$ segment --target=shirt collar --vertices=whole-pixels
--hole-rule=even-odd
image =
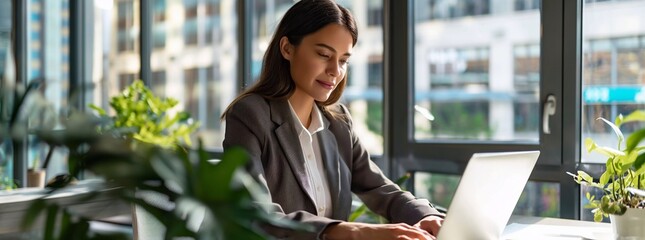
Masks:
[[[313,104],[312,108],[311,121],[310,125],[308,129],[305,128],[303,124],[298,117],[289,101],[286,102],[288,102],[292,117],[295,123],[299,134],[303,133],[301,132],[305,130],[306,130],[312,135],[322,130],[326,127],[323,121],[323,117],[321,112],[318,108],[316,104]]]

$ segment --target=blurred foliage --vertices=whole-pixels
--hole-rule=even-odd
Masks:
[[[33,129],[37,128],[44,129],[51,129],[55,122],[48,118],[46,113],[51,113],[50,108],[51,105],[39,94],[34,94],[39,88],[41,84],[40,80],[35,80],[26,85],[9,85],[4,79],[0,79],[0,110],[0,189],[6,190],[18,187],[15,181],[6,175],[6,167],[13,159],[13,147],[19,142],[23,142],[28,133]],[[38,119],[38,121],[30,121],[30,119]]]
[[[382,136],[383,134],[383,106],[382,102],[372,101],[367,101],[367,113],[366,124],[369,130],[377,135]]]
[[[190,136],[199,126],[199,124],[191,120],[189,113],[182,111],[172,115],[172,110],[178,103],[177,99],[169,98],[162,98],[155,96],[151,90],[145,86],[141,80],[135,81],[118,95],[110,99],[110,106],[115,111],[115,116],[109,117],[107,111],[95,105],[89,106],[101,116],[111,119],[111,124],[102,126],[101,130],[104,131],[117,129],[120,135],[135,139],[139,141],[154,144],[166,148],[171,148],[183,145],[191,146],[191,141]]]
[[[190,144],[189,134],[197,128],[197,124],[185,123],[189,118],[186,114],[168,115],[169,109],[176,105],[176,101],[156,98],[139,82],[129,87],[122,95],[112,99],[112,106],[118,114],[109,122],[90,114],[75,112],[61,118],[56,130],[45,124],[32,124],[32,120],[42,115],[29,114],[33,110],[38,113],[42,112],[33,106],[43,102],[26,100],[38,94],[29,94],[38,87],[36,83],[30,84],[25,91],[14,91],[9,98],[3,93],[0,103],[0,141],[10,141],[25,139],[28,134],[49,145],[51,149],[67,149],[69,174],[54,184],[48,184],[45,196],[34,200],[22,221],[23,230],[31,229],[39,219],[44,219],[43,239],[130,239],[124,234],[95,233],[90,230],[91,217],[68,209],[68,204],[84,204],[97,197],[109,194],[115,199],[139,206],[156,218],[166,229],[165,238],[184,237],[196,239],[267,239],[260,226],[269,225],[300,230],[310,230],[310,226],[296,223],[280,218],[255,203],[268,198],[267,193],[262,190],[244,168],[248,158],[246,153],[240,149],[227,150],[217,165],[207,162],[208,155],[200,143],[197,149],[191,149],[185,144]],[[103,180],[102,184],[91,185],[89,190],[72,203],[67,202],[65,206],[46,199],[51,195],[65,190],[75,183],[72,177],[86,171]],[[186,209],[204,208],[205,217],[199,229],[190,229],[187,225]],[[145,201],[143,193],[153,193],[169,201],[172,207],[154,205]],[[94,108],[105,117],[107,112]],[[42,119],[37,119],[42,123],[47,123]]]
[[[435,117],[435,119],[432,123],[431,131],[433,135],[440,136],[453,136],[459,138],[482,138],[487,139],[492,136],[492,130],[490,129],[487,117],[487,109],[483,109],[482,103],[470,103],[466,104],[459,102],[455,103],[433,103],[431,107],[432,113]]]
[[[101,189],[113,188],[110,192],[114,197],[141,207],[151,214],[166,227],[165,238],[186,237],[197,239],[267,239],[258,224],[268,224],[281,227],[307,230],[308,226],[301,225],[278,218],[253,202],[269,197],[266,192],[261,191],[249,174],[245,172],[243,167],[248,159],[246,152],[240,149],[233,149],[225,152],[219,165],[207,162],[208,155],[200,143],[196,150],[168,149],[146,143],[141,144],[136,148],[129,148],[129,142],[108,134],[83,136],[79,131],[69,130],[62,136],[58,131],[58,137],[52,138],[43,132],[44,140],[52,144],[62,144],[69,147],[76,145],[69,150],[83,152],[84,169],[104,178],[106,183],[101,188],[93,189],[91,197],[97,196]],[[74,213],[41,198],[31,206],[22,224],[25,229],[29,229],[40,214],[45,214],[46,224],[43,235],[45,239],[128,239],[128,236],[116,234],[106,235],[91,233],[88,228],[89,219],[78,213]],[[205,209],[206,217],[198,230],[191,230],[187,225],[186,216],[182,206],[192,209],[201,208]],[[175,207],[160,206],[146,202],[142,193],[153,192],[162,199],[166,199]],[[51,219],[63,218],[58,224]],[[65,187],[51,189],[53,193]],[[77,145],[81,141],[89,144]]]

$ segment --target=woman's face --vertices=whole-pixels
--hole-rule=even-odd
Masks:
[[[349,31],[343,26],[336,24],[330,24],[317,31],[304,37],[299,45],[295,46],[290,43],[286,37],[282,38],[280,44],[283,57],[290,62],[290,72],[296,86],[294,96],[308,96],[317,101],[323,102],[327,100],[332,92],[344,78],[346,73],[348,62],[353,46],[353,38]]]

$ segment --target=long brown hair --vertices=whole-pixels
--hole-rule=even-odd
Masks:
[[[347,9],[339,5],[332,0],[301,0],[292,6],[286,13],[281,20],[264,56],[261,72],[259,79],[254,85],[246,90],[233,100],[221,116],[223,120],[233,105],[241,99],[251,94],[258,94],[267,99],[287,99],[295,92],[295,83],[290,74],[290,64],[288,60],[284,59],[280,51],[280,39],[285,36],[288,38],[289,42],[295,46],[299,45],[305,36],[315,32],[329,24],[338,24],[345,27],[350,33],[353,39],[353,46],[357,43],[358,31],[352,15]],[[347,80],[347,73],[344,78],[332,92],[327,100],[323,102],[316,101],[317,106],[322,107],[323,111],[334,117],[333,111],[330,111],[332,106],[339,100],[345,88]]]

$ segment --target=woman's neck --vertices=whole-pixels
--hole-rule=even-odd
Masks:
[[[311,118],[312,110],[314,102],[313,98],[305,94],[300,93],[299,91],[295,91],[293,95],[289,99],[289,101],[298,118],[305,128],[308,128],[311,122]]]

